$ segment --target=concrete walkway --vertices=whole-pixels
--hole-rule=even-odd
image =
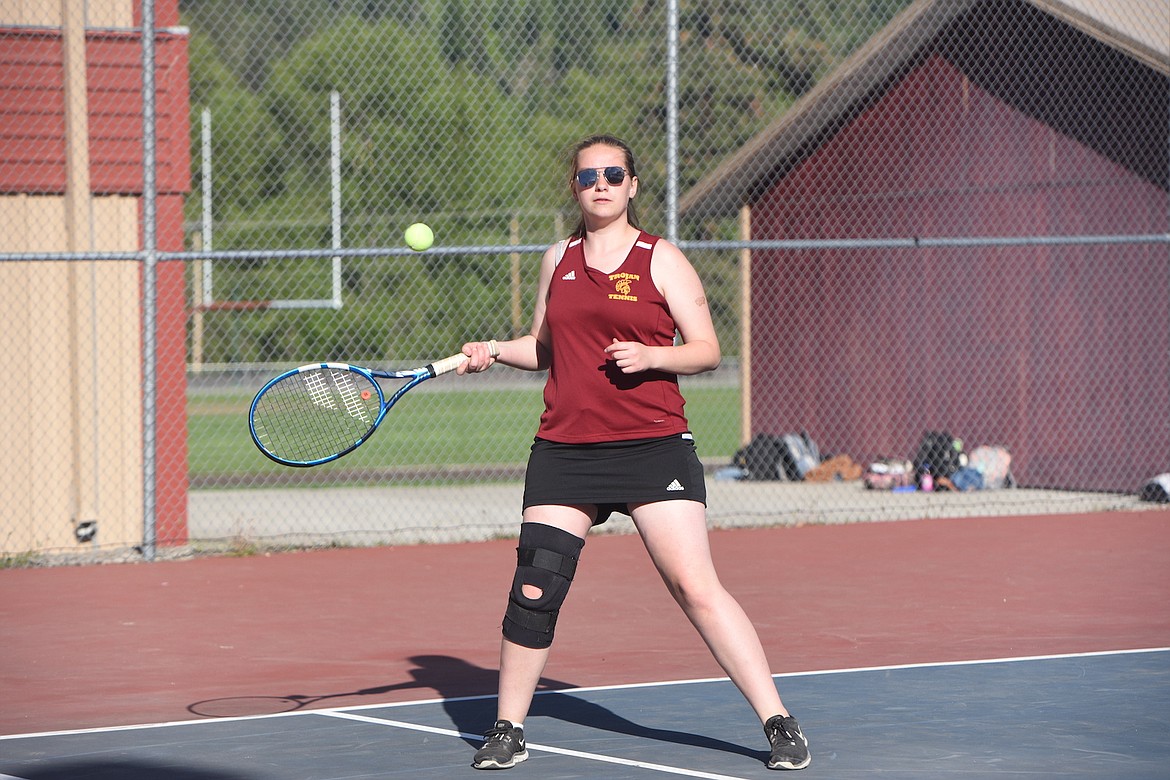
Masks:
[[[463,542],[514,537],[520,520],[522,485],[517,482],[431,487],[291,488],[193,491],[190,496],[190,531],[193,542],[250,542],[261,546],[414,544]],[[899,494],[866,490],[860,482],[816,484],[708,480],[708,515],[711,528],[763,527],[986,516],[1042,515],[1160,508],[1131,495],[1020,489],[958,493],[948,492]],[[616,516],[598,530],[608,533],[630,533],[634,529],[628,517]]]

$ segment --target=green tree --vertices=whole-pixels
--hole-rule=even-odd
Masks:
[[[345,246],[397,246],[409,221],[431,221],[445,246],[505,243],[512,219],[518,219],[524,244],[550,241],[577,218],[564,172],[566,146],[587,133],[607,131],[629,139],[639,156],[642,186],[637,203],[644,227],[661,233],[666,173],[665,43],[662,4],[656,0],[600,0],[569,12],[554,0],[182,0],[183,19],[191,28],[192,138],[198,144],[199,111],[209,106],[214,122],[216,247],[328,248],[330,239],[330,91],[340,93],[342,106],[342,196]],[[680,188],[685,190],[750,139],[901,8],[907,0],[799,0],[781,5],[760,0],[682,0],[680,42]],[[207,360],[280,360],[329,354],[357,360],[435,356],[464,339],[510,332],[508,259],[468,253],[345,260],[342,310],[207,315],[208,343],[221,351]],[[217,269],[217,298],[326,297],[327,261],[272,261]],[[734,256],[698,253],[721,334],[733,336],[737,290]],[[731,222],[684,227],[688,236],[735,237]],[[536,258],[525,256],[525,279],[533,280]],[[189,217],[199,213],[198,192],[189,200]],[[531,284],[526,286],[524,310],[531,310]]]
[[[247,89],[221,61],[206,35],[194,34],[190,43],[190,100],[192,113],[191,130],[193,180],[200,188],[203,151],[202,136],[203,109],[208,109],[212,124],[212,150],[214,206],[216,217],[229,216],[239,210],[252,208],[258,201],[278,195],[283,188],[284,164],[280,129],[257,96]],[[188,202],[188,215],[196,219],[202,199],[198,190]]]

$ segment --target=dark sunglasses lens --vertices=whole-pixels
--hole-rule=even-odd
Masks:
[[[594,169],[586,169],[577,172],[576,177],[578,185],[582,188],[589,188],[595,186],[598,180],[598,172]]]
[[[608,167],[604,169],[604,175],[608,184],[615,186],[619,185],[624,181],[625,175],[625,171],[623,168],[614,166],[615,167]]]

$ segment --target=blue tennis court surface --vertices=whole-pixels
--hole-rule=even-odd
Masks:
[[[1170,650],[1163,648],[1110,654],[1056,656],[964,663],[817,672],[780,678],[784,695],[812,741],[813,763],[802,775],[849,779],[875,775],[1058,778],[1165,778],[1170,775]],[[0,738],[0,774],[25,780],[90,779],[265,780],[269,779],[446,778],[475,772],[468,766],[482,730],[494,717],[494,697],[473,698],[284,713],[279,715],[35,734]],[[763,765],[765,740],[738,692],[724,679],[538,693],[527,724],[531,759],[509,771],[518,778],[652,778],[663,774],[696,778],[776,778]]]
[[[1147,650],[834,671],[780,676],[781,691],[810,739],[813,761],[802,777],[848,778],[884,775],[896,777],[1095,778],[1129,779],[1170,777],[1170,648]],[[138,726],[0,737],[0,776],[36,780],[90,779],[253,780],[469,777],[478,735],[494,719],[494,697],[476,697]],[[539,692],[526,725],[531,759],[508,772],[515,778],[648,778],[675,776],[716,779],[777,777],[764,767],[766,741],[750,710],[727,679]]]

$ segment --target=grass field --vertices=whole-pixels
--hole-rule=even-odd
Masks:
[[[351,479],[355,470],[381,472],[397,468],[459,465],[482,466],[523,466],[543,406],[540,385],[528,388],[482,389],[471,391],[446,390],[439,392],[412,391],[389,415],[372,439],[343,460],[314,469],[314,484],[320,484],[321,471],[336,469],[339,481]],[[230,477],[235,485],[254,475],[260,483],[265,477],[290,470],[264,458],[250,440],[247,418],[251,394],[192,393],[188,400],[189,472],[194,487]],[[739,388],[702,386],[686,389],[687,411],[703,459],[730,458],[739,445]]]

